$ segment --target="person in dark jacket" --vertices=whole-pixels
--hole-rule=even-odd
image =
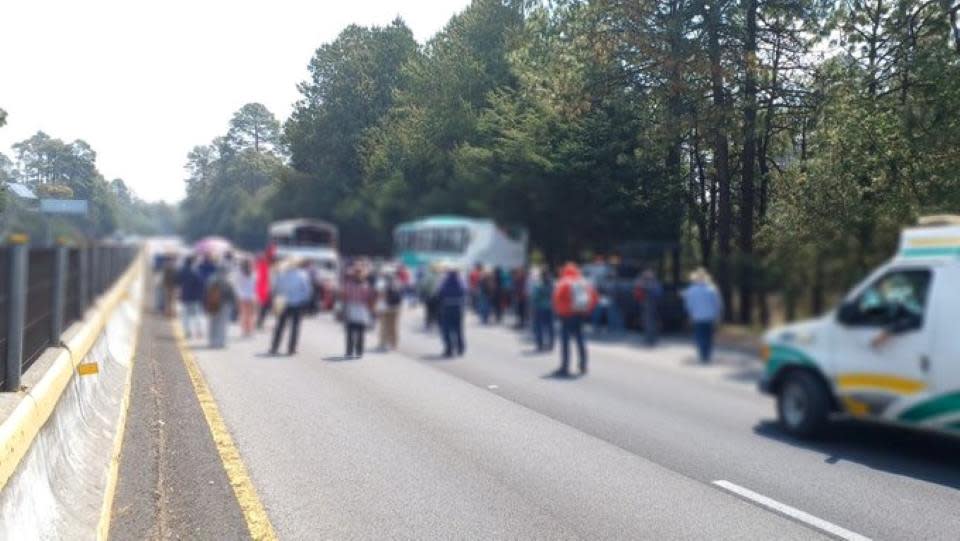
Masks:
[[[552,351],[555,339],[554,314],[552,301],[554,285],[552,275],[548,269],[543,269],[538,279],[536,279],[532,291],[532,299],[534,318],[534,333],[538,351]]]
[[[181,314],[184,333],[187,338],[201,337],[203,333],[202,310],[205,282],[195,267],[195,260],[193,256],[187,256],[179,271],[177,277],[177,282],[180,292],[180,299],[182,306]]]
[[[492,306],[494,319],[498,324],[502,321],[505,304],[505,297],[507,294],[504,271],[498,266],[492,270],[492,283],[493,287],[492,296]]]
[[[445,350],[444,357],[462,356],[465,351],[465,345],[463,327],[463,315],[466,298],[466,288],[458,270],[450,269],[443,278],[437,291],[436,296],[439,307],[441,328]]]

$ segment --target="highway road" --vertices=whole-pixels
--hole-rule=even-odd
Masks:
[[[482,327],[471,319],[467,329],[468,355],[454,360],[441,360],[439,336],[421,331],[417,313],[405,313],[399,352],[369,354],[361,360],[344,360],[341,328],[328,316],[305,320],[298,356],[265,356],[268,335],[233,340],[227,351],[194,347],[199,365],[280,539],[347,538],[672,538],[813,539],[833,536],[848,539],[956,539],[960,528],[960,446],[953,440],[870,426],[838,423],[822,441],[807,443],[782,435],[773,423],[773,401],[754,390],[759,363],[741,355],[722,352],[716,366],[697,366],[690,345],[677,340],[649,350],[629,340],[598,340],[591,342],[591,372],[584,379],[560,380],[547,376],[557,365],[556,355],[535,354],[527,336],[505,327]]]

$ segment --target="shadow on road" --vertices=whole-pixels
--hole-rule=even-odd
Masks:
[[[774,421],[767,420],[759,423],[753,430],[757,434],[783,443],[825,454],[825,463],[834,464],[844,461],[856,463],[870,468],[929,482],[960,490],[960,470],[957,465],[960,454],[960,439],[944,435],[921,432],[908,429],[853,421],[838,421],[830,424],[819,438],[814,440],[801,440],[784,433]]]
[[[418,356],[421,361],[436,362],[441,362],[452,361],[456,359],[456,357],[443,355],[444,354],[430,354]]]
[[[357,361],[362,359],[359,357],[337,356],[329,356],[321,359],[326,362],[342,362]]]
[[[573,381],[581,379],[583,376],[582,374],[574,373],[567,375],[553,371],[544,375],[540,378],[545,380],[566,381]]]

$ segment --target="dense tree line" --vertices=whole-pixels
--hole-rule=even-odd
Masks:
[[[34,202],[24,201],[5,192],[0,205],[3,216],[0,225],[5,233],[16,230],[29,233],[33,238],[41,238],[45,231],[44,222],[53,220],[53,234],[65,234],[77,237],[88,236],[96,238],[117,232],[131,234],[170,234],[177,230],[176,208],[162,203],[147,203],[137,198],[122,179],[106,180],[96,167],[96,153],[84,140],[76,140],[69,143],[40,131],[29,138],[14,144],[12,158],[0,153],[0,186],[13,182],[23,183],[41,198],[68,199],[83,199],[88,201],[88,214],[84,217],[59,216],[52,218],[38,215]]]
[[[385,27],[350,27],[316,51],[291,116],[281,127],[259,104],[248,105],[234,117],[227,135],[190,153],[186,223],[190,234],[225,233],[249,243],[261,242],[266,222],[279,217],[316,216],[340,223],[347,252],[387,252],[394,224],[429,213],[463,213],[528,227],[534,247],[552,261],[594,253],[611,253],[628,240],[681,242],[687,262],[713,268],[732,317],[746,323],[769,315],[769,292],[784,293],[788,311],[823,308],[825,299],[893,251],[898,230],[924,212],[956,211],[960,202],[960,35],[957,0],[559,0],[547,1],[476,0],[421,46],[401,20]],[[239,139],[235,134],[254,108],[269,128]]]

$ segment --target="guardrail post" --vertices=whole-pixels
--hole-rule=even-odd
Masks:
[[[28,239],[26,235],[15,234],[10,236],[9,241],[10,270],[9,274],[8,321],[8,336],[4,387],[3,391],[18,391],[20,387],[23,357],[23,344],[25,319],[28,264]]]
[[[85,245],[80,247],[79,252],[79,267],[80,277],[79,300],[79,316],[82,317],[88,306],[90,291],[89,252]]]
[[[58,239],[56,247],[53,280],[53,292],[52,313],[51,338],[54,343],[58,343],[63,331],[63,326],[65,318],[66,294],[66,290],[68,266],[68,248],[66,244],[62,239]]]

